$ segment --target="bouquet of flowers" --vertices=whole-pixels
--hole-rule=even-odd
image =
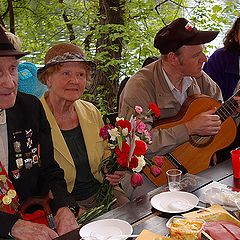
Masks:
[[[145,165],[149,165],[151,173],[155,176],[158,176],[161,172],[161,167],[163,163],[163,156],[156,156],[151,160],[147,159],[145,155],[147,151],[148,145],[152,143],[151,133],[144,122],[150,117],[160,117],[160,109],[153,103],[149,103],[149,109],[146,115],[142,115],[143,109],[139,106],[135,106],[135,113],[131,115],[130,120],[127,120],[123,118],[116,118],[115,126],[108,123],[104,127],[100,129],[100,135],[104,140],[109,139],[108,143],[111,153],[109,157],[103,160],[99,166],[99,171],[106,172],[113,175],[115,171],[125,171],[131,173],[131,185],[134,187],[140,186],[143,182],[142,177],[140,173]],[[78,223],[81,224],[86,222],[108,211],[111,206],[114,202],[113,187],[106,179],[104,179],[97,196],[98,204],[96,207],[87,211],[78,218]]]

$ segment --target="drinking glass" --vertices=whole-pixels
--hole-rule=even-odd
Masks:
[[[238,178],[239,180],[240,176],[240,151],[237,147],[237,149],[231,151],[231,153],[232,165],[234,178]]]
[[[171,169],[167,171],[166,170],[166,174],[168,183],[169,191],[176,191],[180,190],[180,185],[182,173],[182,171],[178,169]]]

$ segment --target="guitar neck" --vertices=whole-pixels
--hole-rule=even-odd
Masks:
[[[171,163],[175,167],[180,170],[181,170],[183,174],[186,174],[188,171],[171,153],[166,153],[165,156]]]
[[[235,95],[236,96],[239,96],[240,94],[240,88],[236,93],[225,102],[224,103],[216,112],[216,114],[221,118],[219,119],[223,122],[224,121],[236,111],[236,109],[238,106],[237,102],[233,99]]]

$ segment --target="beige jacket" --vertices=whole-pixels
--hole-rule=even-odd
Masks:
[[[126,110],[130,108],[133,112],[136,105],[141,106],[146,111],[148,110],[148,106],[150,102],[156,103],[160,109],[161,114],[160,118],[167,118],[175,116],[180,111],[181,105],[174,97],[167,83],[163,74],[161,60],[158,60],[141,69],[133,76],[129,80],[120,96],[119,115],[123,117],[126,115]],[[162,155],[175,149],[175,148],[189,139],[188,133],[185,124],[166,129],[152,129],[153,144],[149,145],[149,155],[154,155],[158,154]],[[193,78],[193,82],[187,91],[188,96],[195,94],[204,94],[222,102],[222,96],[221,91],[217,84],[206,74],[204,73],[201,78],[197,79]]]
[[[95,178],[101,182],[102,180],[102,175],[98,171],[98,166],[101,160],[107,157],[109,153],[107,149],[107,142],[102,139],[99,135],[100,129],[103,125],[102,119],[100,113],[96,107],[92,104],[88,102],[81,100],[77,100],[74,104],[79,120],[80,125],[82,130],[87,151],[91,171]],[[70,193],[73,189],[76,176],[76,171],[74,163],[66,143],[64,139],[60,129],[45,99],[47,92],[45,95],[41,97],[41,101],[43,105],[46,115],[51,127],[52,139],[53,137],[54,154],[55,160],[59,163],[60,167],[64,170],[65,179],[67,183],[68,190]]]

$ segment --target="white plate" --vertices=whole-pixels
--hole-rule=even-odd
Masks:
[[[179,213],[188,211],[194,208],[199,203],[199,199],[194,194],[186,192],[180,191],[176,191],[172,192],[165,192],[155,195],[151,200],[151,205],[156,209],[163,212],[172,213]]]
[[[102,219],[104,220],[100,220],[92,222],[83,226],[80,230],[80,236],[83,237],[96,236],[94,237],[101,236],[103,237],[101,238],[105,238],[113,236],[125,235],[127,236],[132,234],[133,230],[132,226],[127,222],[122,220],[116,219]],[[127,239],[127,237],[125,238],[121,238],[122,240]]]

